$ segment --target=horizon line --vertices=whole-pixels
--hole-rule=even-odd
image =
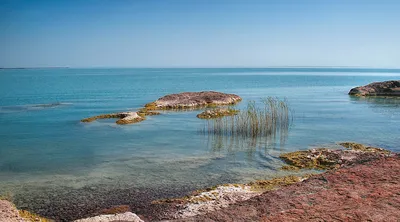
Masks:
[[[348,68],[361,69],[400,69],[400,67],[376,67],[370,66],[372,67],[364,66],[252,66],[230,66],[232,67],[226,66],[204,66],[200,67],[196,66],[156,66],[151,67],[141,66],[77,66],[73,67],[67,66],[39,66],[37,67],[0,67],[0,70],[5,69],[214,69],[212,68],[219,69],[241,69],[239,68],[246,69],[257,69],[280,68],[313,68],[317,69],[319,68],[342,69]]]

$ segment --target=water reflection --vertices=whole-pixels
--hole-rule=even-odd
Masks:
[[[235,115],[226,116],[221,118],[212,118],[207,120],[201,132],[208,137],[209,146],[213,152],[220,152],[225,150],[230,154],[234,154],[241,151],[247,155],[247,159],[252,159],[257,149],[264,149],[264,151],[277,148],[278,147],[283,148],[287,140],[289,128],[292,124],[293,120],[292,111],[289,107],[287,99],[282,100],[272,97],[268,97],[261,100],[261,104],[258,104],[254,101],[249,101],[247,107]]]
[[[226,153],[230,156],[235,156],[237,153],[242,152],[246,155],[246,160],[253,161],[253,159],[258,152],[262,152],[266,156],[272,150],[284,150],[286,142],[288,138],[289,132],[289,127],[285,128],[281,128],[273,133],[267,135],[255,137],[248,137],[242,136],[235,134],[231,135],[221,134],[208,134],[203,132],[206,138],[208,147],[210,147],[211,152],[215,154],[222,153]]]
[[[350,100],[353,102],[366,103],[372,105],[387,105],[387,107],[391,107],[396,108],[400,107],[400,97],[360,97],[350,96]]]
[[[389,116],[400,115],[400,97],[356,97],[350,96],[350,101],[357,103],[366,104],[369,106],[374,113],[385,114],[383,115]]]

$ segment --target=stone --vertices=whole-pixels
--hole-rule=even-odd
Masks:
[[[207,106],[230,105],[240,102],[243,99],[237,95],[233,94],[228,94],[219,92],[211,91],[204,91],[200,92],[185,92],[176,94],[172,94],[164,96],[151,103],[146,104],[145,107],[148,110],[155,110],[178,109],[187,109],[200,107]]]
[[[239,110],[229,109],[222,108],[218,108],[216,109],[212,109],[206,110],[203,112],[197,115],[198,118],[203,119],[207,119],[220,118],[226,116],[231,116],[235,115],[239,113]]]
[[[400,96],[400,80],[393,80],[389,81],[379,82],[374,82],[364,86],[360,86],[358,87],[352,88],[348,94],[350,95],[359,96]]]
[[[353,142],[344,142],[338,144],[342,146],[347,150],[339,149],[333,149],[321,148],[302,151],[298,151],[287,153],[280,155],[280,158],[284,160],[289,166],[282,167],[282,169],[287,170],[310,169],[326,170],[338,168],[344,165],[350,165],[386,156],[390,156],[391,152],[387,150],[380,148],[372,147],[357,143]]]
[[[126,212],[124,213],[113,214],[101,215],[97,216],[83,219],[75,220],[75,222],[111,222],[115,221],[134,222],[143,222],[137,215],[131,212]]]
[[[0,221],[15,222],[19,222],[26,221],[19,215],[18,211],[12,203],[6,200],[0,200]]]
[[[120,119],[116,121],[116,123],[121,125],[126,124],[136,123],[145,120],[145,117],[143,116],[138,115],[138,113],[136,112],[122,112],[118,113],[104,114],[87,118],[81,120],[81,122],[92,122],[98,119],[106,119],[113,118],[117,118]]]

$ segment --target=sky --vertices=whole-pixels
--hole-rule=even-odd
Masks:
[[[400,1],[396,0],[278,0],[274,1],[260,0],[91,0],[0,0],[0,67],[266,67],[299,66],[339,66],[393,68],[400,68]]]

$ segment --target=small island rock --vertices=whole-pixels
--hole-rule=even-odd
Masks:
[[[186,92],[175,94],[166,95],[151,103],[146,104],[145,108],[149,110],[170,109],[187,109],[205,106],[230,105],[235,104],[243,99],[237,95],[233,94],[228,94],[219,92],[211,91],[203,91],[201,92]]]
[[[390,80],[392,81],[378,82],[370,83],[370,84],[363,86],[352,88],[349,93],[349,95],[362,96],[400,96],[400,80]]]

